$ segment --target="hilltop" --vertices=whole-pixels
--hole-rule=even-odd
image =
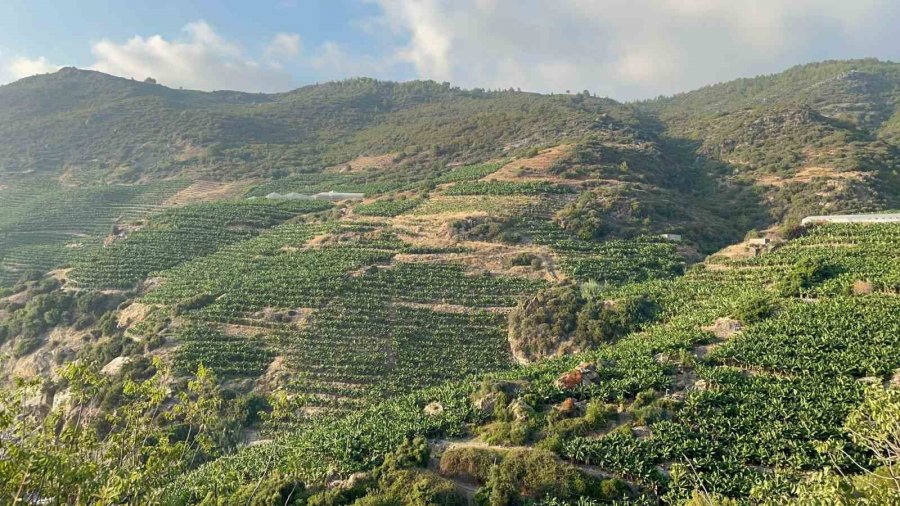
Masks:
[[[880,208],[895,206],[898,187],[897,164],[900,118],[900,65],[872,60],[823,62],[795,67],[782,73],[709,86],[698,90],[640,104],[641,108],[658,118],[670,136],[690,140],[699,154],[728,163],[735,179],[762,187],[770,208],[780,220],[792,220],[817,208],[833,212],[855,208]]]

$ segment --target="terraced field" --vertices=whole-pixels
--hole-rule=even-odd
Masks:
[[[541,283],[522,278],[470,274],[460,265],[391,261],[397,255],[414,251],[383,225],[310,225],[288,224],[276,227],[271,232],[162,273],[163,284],[144,298],[141,303],[186,308],[179,316],[180,321],[200,322],[223,335],[227,329],[239,329],[246,348],[266,349],[293,378],[292,391],[310,395],[309,407],[354,405],[366,397],[403,392],[482,370],[500,370],[509,366],[502,310],[514,306],[518,297],[536,290]],[[260,367],[237,365],[238,357],[229,347],[206,346],[202,361],[210,367],[261,373]],[[177,356],[188,370],[200,360],[192,349]],[[196,342],[195,334],[178,329],[174,335],[176,342]],[[207,300],[193,304],[199,294],[208,295]],[[444,305],[464,308],[446,311]]]
[[[253,199],[191,204],[148,215],[132,214],[120,218],[105,244],[85,246],[73,261],[69,286],[84,290],[135,289],[144,293],[135,307],[142,317],[129,324],[128,336],[153,340],[160,331],[175,347],[175,369],[188,374],[201,363],[227,379],[254,381],[263,389],[283,389],[300,396],[307,411],[340,410],[476,373],[506,370],[513,365],[506,334],[507,314],[522,299],[563,275],[612,287],[630,281],[672,277],[683,270],[683,262],[672,245],[650,237],[599,243],[575,238],[553,223],[553,212],[572,199],[561,187],[541,183],[479,182],[501,164],[453,168],[444,177],[449,183],[416,197],[385,195],[371,203],[335,205],[326,202]],[[501,220],[519,236],[518,243],[504,243],[498,238],[466,238],[445,236],[445,229],[461,218]],[[308,192],[332,190],[360,175],[327,173],[279,182],[277,189]],[[249,197],[275,188],[268,186],[251,189]]]
[[[163,181],[140,185],[115,185],[84,187],[65,186],[51,179],[12,180],[0,192],[0,286],[13,283],[30,270],[45,272],[79,256],[83,249],[99,244],[117,222],[132,221],[161,209],[162,202],[189,184],[181,180]]]
[[[161,335],[173,345],[175,370],[187,374],[203,364],[224,378],[264,389],[292,392],[308,413],[362,407],[368,402],[479,373],[507,370],[514,364],[507,339],[507,314],[521,300],[562,275],[612,286],[630,281],[674,276],[684,267],[673,246],[651,238],[600,243],[576,239],[553,223],[553,213],[572,199],[571,188],[539,182],[482,181],[503,163],[452,168],[437,179],[441,185],[414,195],[393,192],[407,185],[386,169],[375,182],[371,174],[334,172],[296,176],[251,188],[245,196],[257,197],[271,192],[363,191],[377,197],[372,203],[351,204],[316,201],[283,201],[257,198],[188,204],[204,190],[234,197],[235,185],[175,182],[81,190],[51,182],[18,188],[0,225],[16,243],[3,254],[10,282],[30,267],[43,271],[69,264],[67,289],[136,291],[141,296],[127,324],[128,337],[158,341]],[[458,219],[497,220],[518,235],[517,244],[498,237],[452,237],[446,232]],[[28,239],[31,230],[47,230],[50,221],[61,228]],[[63,199],[64,205],[47,206],[49,199]],[[22,200],[28,187],[34,198]]]
[[[262,461],[279,470],[289,462],[298,475],[313,482],[336,470],[342,475],[369,468],[408,437],[457,438],[498,441],[495,445],[548,449],[598,475],[615,477],[629,484],[623,496],[637,501],[679,503],[701,489],[708,497],[763,497],[774,503],[787,502],[811,471],[836,465],[847,473],[859,473],[858,465],[873,465],[872,454],[850,441],[842,425],[871,388],[880,388],[900,371],[900,299],[896,297],[900,228],[895,225],[824,225],[764,256],[698,266],[674,282],[650,281],[607,290],[600,297],[614,300],[637,293],[652,299],[663,309],[654,325],[594,351],[488,376],[487,383],[506,389],[506,402],[528,406],[525,414],[512,419],[507,410],[491,411],[476,402],[486,382],[466,381],[429,389],[373,406],[357,414],[327,420],[281,437],[274,443],[245,450],[237,458],[207,466],[170,490],[177,497],[195,497],[210,486],[227,487],[230,482],[256,479]],[[811,253],[830,270],[800,294],[782,294],[786,282]],[[356,447],[352,459],[335,450],[352,441]],[[438,414],[425,414],[426,406],[440,405]],[[859,290],[859,280],[871,284],[871,289]],[[842,448],[844,452],[828,453],[825,448]],[[728,324],[738,318],[744,319],[738,327]]]
[[[213,253],[223,246],[252,238],[265,229],[302,214],[323,211],[331,207],[330,203],[318,201],[269,202],[262,201],[196,204],[165,211],[141,222],[131,230],[124,228],[111,242],[84,255],[76,262],[72,277],[82,288],[129,288],[144,280],[152,273],[176,266],[188,260]]]
[[[0,492],[14,503],[181,504],[409,504],[660,505],[900,504],[897,446],[900,408],[900,225],[796,225],[807,215],[872,212],[899,206],[897,112],[900,66],[872,59],[798,66],[782,74],[713,85],[669,98],[626,104],[584,93],[544,95],[514,91],[465,90],[433,82],[392,83],[356,78],[273,95],[190,91],[69,68],[2,86],[0,138],[0,355],[9,385],[0,389]],[[362,193],[363,199],[325,202],[285,194]],[[773,241],[756,251],[736,243],[759,233]]]

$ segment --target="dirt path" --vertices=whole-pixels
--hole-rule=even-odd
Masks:
[[[490,450],[499,452],[516,451],[530,451],[535,449],[530,446],[508,446],[492,445],[475,439],[459,440],[439,440],[428,441],[432,456],[428,468],[437,473],[440,471],[440,455],[449,450],[471,448]],[[559,460],[573,466],[584,474],[600,479],[617,479],[623,481],[628,487],[632,494],[638,494],[641,488],[636,484],[620,476],[605,470],[597,466],[588,465],[571,462],[560,459]],[[459,493],[465,497],[471,504],[479,487],[476,483],[456,477],[445,477],[444,478],[451,480]]]

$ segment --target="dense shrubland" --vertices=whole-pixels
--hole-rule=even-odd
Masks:
[[[0,307],[6,314],[0,324],[0,344],[10,340],[12,354],[17,357],[27,355],[42,344],[48,331],[59,326],[71,326],[78,331],[98,325],[97,333],[109,332],[109,317],[105,316],[125,300],[123,296],[116,294],[109,295],[93,292],[77,293],[58,291],[59,283],[51,278],[40,282],[32,282],[20,285],[21,291],[16,293],[25,293],[29,296],[25,303],[12,302],[8,300],[0,302]]]
[[[509,337],[513,353],[522,360],[534,361],[553,356],[575,353],[596,347],[602,343],[610,343],[620,337],[636,330],[653,319],[658,310],[657,305],[646,296],[631,296],[616,300],[603,300],[600,287],[595,283],[585,283],[579,286],[574,284],[547,289],[520,303],[510,316]]]
[[[0,491],[11,503],[49,501],[60,504],[123,503],[147,503],[159,501],[160,492],[152,489],[164,486],[183,473],[234,448],[243,421],[242,404],[225,397],[213,373],[202,368],[182,389],[172,390],[168,371],[159,363],[153,376],[138,382],[128,379],[121,382],[121,398],[114,409],[103,409],[103,395],[113,380],[82,364],[70,364],[63,368],[60,379],[68,394],[50,413],[41,413],[27,400],[42,390],[38,382],[31,382],[1,393],[0,428],[4,435],[0,443],[4,457],[0,470]]]

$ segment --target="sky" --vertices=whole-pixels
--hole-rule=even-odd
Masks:
[[[735,78],[777,72],[797,64],[830,59],[870,57],[900,61],[900,0],[266,0],[244,1],[222,0],[134,0],[115,2],[100,0],[0,0],[0,84],[70,65],[137,79],[152,77],[166,86],[206,90],[228,89],[255,92],[281,92],[307,84],[359,76],[394,80],[431,79],[468,88],[513,88],[541,92],[587,91],[623,101],[671,94]]]

